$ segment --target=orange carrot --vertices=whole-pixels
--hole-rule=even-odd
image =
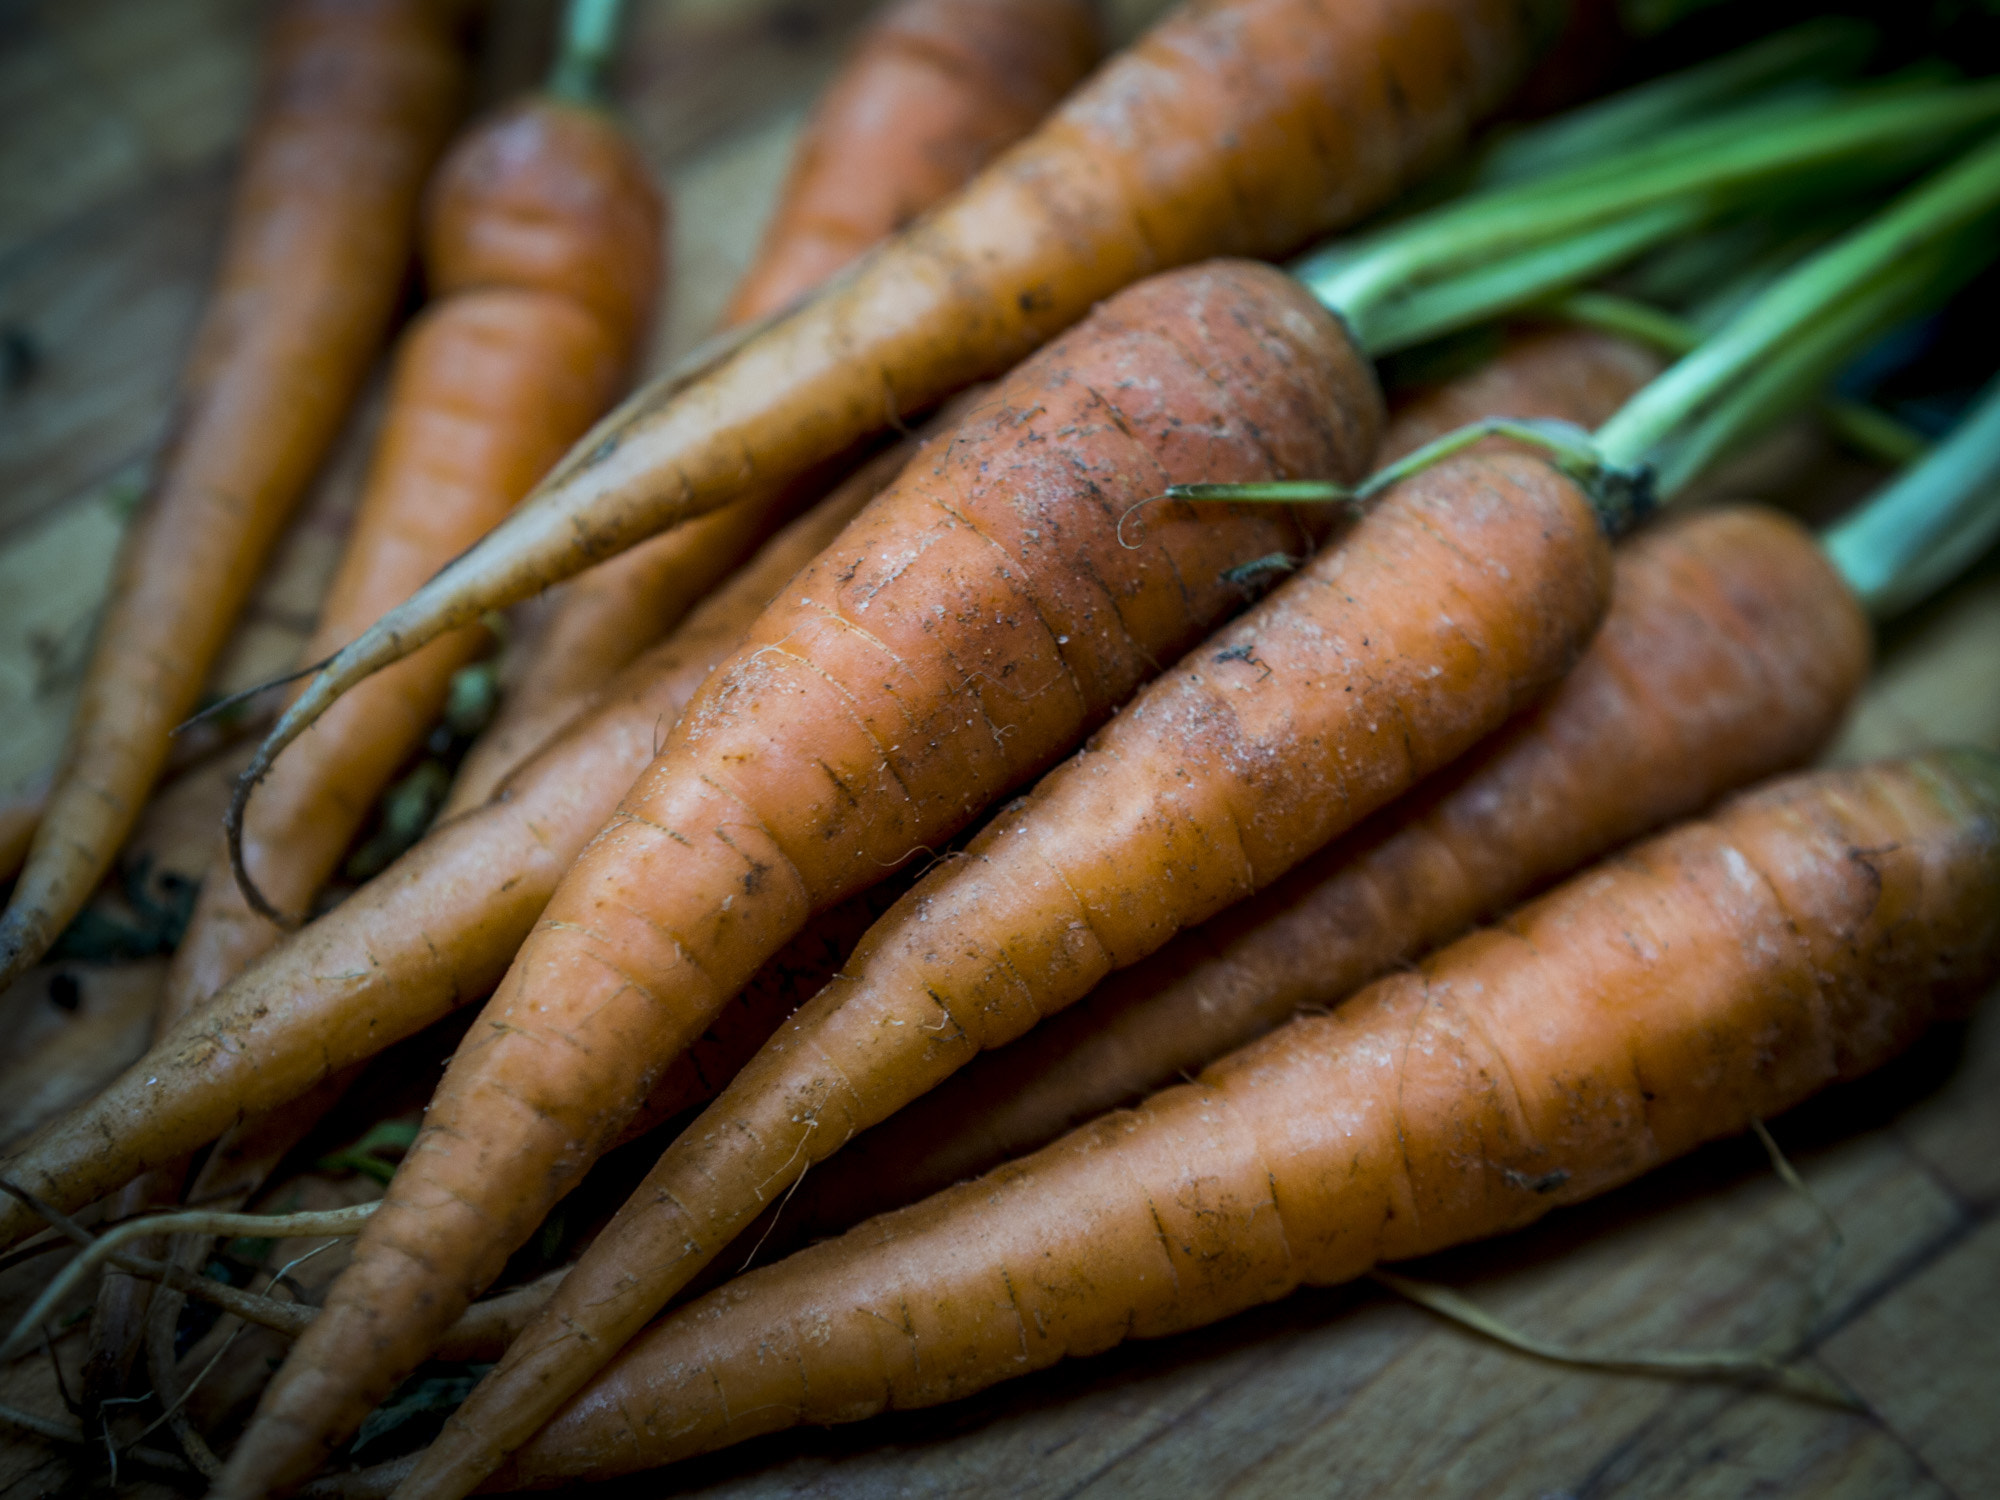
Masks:
[[[221,274],[184,374],[176,434],[143,511],[129,532],[56,784],[0,929],[0,985],[40,958],[105,874],[166,759],[169,730],[185,718],[280,526],[323,456],[385,331],[408,262],[419,190],[457,109],[463,65],[453,40],[456,5],[440,0],[288,0],[269,36],[264,90],[232,216]]]
[[[897,468],[902,455],[891,452],[875,461],[765,548],[748,568],[694,612],[679,631],[619,676],[596,709],[512,776],[491,803],[439,828],[337,908],[291,937],[209,1004],[183,1020],[97,1097],[19,1146],[0,1171],[65,1211],[80,1208],[144,1172],[185,1156],[244,1118],[282,1108],[328,1078],[492,990],[571,861],[617,806],[619,795],[647,765],[688,697],[735,646],[778,588],[816,556]],[[35,1216],[10,1201],[0,1212],[0,1245],[40,1227]]]
[[[1216,255],[1278,255],[1379,206],[1450,152],[1521,76],[1555,7],[1493,0],[1221,0],[1182,6],[1070,96],[1038,130],[833,287],[760,333],[683,388],[642,391],[583,441],[510,519],[330,663],[267,741],[259,769],[348,685],[445,631],[533,594],[655,533],[749,494],[764,493],[956,388],[1002,371],[1117,289],[1151,273]]]
[[[1265,266],[1218,262],[1131,287],[1004,379],[934,458],[911,466],[773,606],[685,710],[664,751],[570,873],[442,1080],[420,1135],[319,1318],[274,1380],[223,1477],[221,1494],[242,1496],[299,1481],[429,1347],[642,1103],[658,1074],[804,920],[962,828],[995,796],[1043,769],[1153,672],[1242,602],[1239,568],[1277,552],[1304,553],[1335,518],[1332,508],[1154,505],[1135,545],[1117,537],[1125,512],[1186,476],[1353,474],[1375,448],[1379,408],[1370,373],[1339,326],[1296,282]]]
[[[1937,1017],[1970,1005],[2000,970],[2000,760],[1964,752],[1782,781],[1584,874],[1495,928],[1469,935],[1413,972],[1382,979],[1329,1016],[1303,1018],[1134,1110],[1113,1115],[1020,1162],[732,1282],[652,1329],[494,1477],[494,1488],[538,1487],[648,1468],[800,1423],[834,1423],[946,1401],[1073,1356],[1199,1326],[1310,1284],[1338,1284],[1372,1267],[1525,1225],[1887,1061]]]
[[[1003,149],[1027,134],[1096,60],[1098,44],[1090,8],[1081,0],[903,0],[875,20],[808,122],[765,240],[723,314],[724,326],[752,323],[783,309],[852,259],[958,188]],[[506,773],[566,722],[601,684],[658,638],[804,495],[825,487],[809,479],[761,505],[754,500],[642,544],[570,581],[508,688],[495,721],[462,762],[443,813],[447,815],[482,803]]]
[[[1590,650],[1548,701],[1424,788],[1330,845],[1276,884],[1108,979],[1081,1004],[994,1053],[857,1141],[804,1183],[785,1209],[787,1243],[839,1229],[980,1172],[1201,1067],[1302,1011],[1324,1007],[1628,839],[1698,810],[1724,792],[1808,760],[1831,737],[1867,669],[1870,631],[1852,595],[1810,537],[1786,518],[1761,510],[1722,510],[1660,527],[1619,550],[1610,612]]]
[[[304,659],[327,656],[491,528],[612,400],[651,304],[661,231],[659,200],[646,169],[607,117],[546,97],[518,105],[472,131],[448,155],[433,186],[424,238],[425,265],[436,300],[405,337],[392,375],[385,421],[355,526]],[[268,784],[245,829],[244,857],[262,890],[285,912],[305,909],[335,868],[376,797],[438,717],[451,674],[481,647],[483,632],[474,629],[441,639],[350,695]],[[282,935],[278,923],[249,907],[224,855],[212,868],[170,971],[156,1027],[163,1032],[222,988]],[[92,1375],[121,1375],[147,1292],[143,1282],[107,1276],[92,1329]],[[186,1173],[170,1168],[134,1183],[119,1196],[121,1214],[173,1200]],[[506,232],[523,223],[535,226],[538,239]]]
[[[1192,925],[1260,888],[1486,736],[1554,682],[1581,653],[1609,601],[1611,516],[1539,457],[1505,447],[1442,463],[1397,486],[1264,603],[1206,640],[1017,804],[1000,812],[959,859],[937,867],[874,928],[841,975],[793,1017],[668,1151],[513,1349],[461,1410],[408,1482],[410,1496],[461,1495],[577,1390],[775,1196],[854,1135],[915,1099],[986,1048],[1004,1043]],[[588,953],[651,990],[658,974],[605,937]],[[604,916],[557,897],[557,910],[607,931]],[[521,986],[545,1006],[567,973]],[[518,976],[539,958],[532,939],[512,971]],[[601,909],[620,889],[605,881],[593,892]],[[445,1188],[426,1183],[420,1203],[438,1204]],[[398,1204],[394,1186],[373,1231]]]
[[[1092,9],[1080,0],[900,0],[876,17],[807,122],[757,256],[738,283],[722,317],[725,326],[753,322],[790,305],[962,185],[1002,150],[1027,135],[1096,62],[1101,46]]]

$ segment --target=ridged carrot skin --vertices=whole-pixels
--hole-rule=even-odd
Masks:
[[[0,985],[38,960],[105,875],[165,762],[172,728],[186,718],[257,574],[258,565],[326,451],[385,332],[409,262],[421,186],[458,110],[464,67],[455,40],[457,6],[438,0],[289,0],[272,21],[261,97],[230,219],[221,270],[183,375],[175,433],[140,515],[129,530],[56,782],[0,928]]]
[[[818,554],[900,465],[886,454],[768,545],[746,569],[692,614],[679,631],[619,676],[596,709],[511,777],[491,803],[438,829],[337,908],[286,941],[199,1012],[186,1018],[96,1097],[20,1145],[0,1171],[62,1209],[81,1208],[145,1171],[185,1156],[243,1120],[285,1106],[328,1078],[492,990],[570,863],[616,808],[620,794],[648,764],[688,698],[737,644],[779,588]],[[12,1202],[0,1208],[0,1243],[10,1243],[41,1226],[38,1216]]]
[[[579,1262],[545,1310],[429,1448],[403,1491],[410,1500],[462,1495],[640,1330],[735,1235],[806,1170],[988,1049],[1009,1041],[1187,928],[1271,883],[1321,846],[1466,750],[1546,690],[1581,654],[1609,602],[1610,544],[1595,506],[1538,455],[1499,447],[1442,463],[1397,486],[1264,602],[1199,645],[1017,804],[1001,811],[955,860],[937,867],[870,932],[841,974],[792,1018],[673,1145]]]
[[[1183,6],[1074,92],[1038,131],[824,293],[787,315],[684,389],[643,391],[583,442],[509,521],[378,625],[314,684],[273,742],[291,736],[345,686],[441,633],[535,593],[672,525],[780,484],[951,391],[1004,370],[1115,291],[1148,275],[1216,255],[1278,256],[1379,206],[1443,158],[1507,95],[1562,9],[1544,0],[1220,0]]]
[[[1081,0],[903,0],[876,18],[808,121],[764,241],[724,312],[724,326],[748,323],[776,313],[962,185],[1000,151],[1029,133],[1098,57],[1098,42],[1090,7]],[[505,696],[496,720],[462,762],[444,810],[447,815],[482,803],[505,774],[569,720],[593,691],[672,627],[694,602],[819,485],[808,480],[654,538],[570,581]]]
[[[241,1496],[298,1481],[412,1367],[644,1101],[657,1078],[761,964],[807,921],[958,831],[993,799],[1051,764],[1146,679],[1242,603],[1245,588],[1231,571],[1275,552],[1302,554],[1334,519],[1330,508],[1149,505],[1142,537],[1122,544],[1118,526],[1133,506],[1184,480],[1360,473],[1379,440],[1380,405],[1371,372],[1342,329],[1295,281],[1262,264],[1217,261],[1132,286],[1002,380],[933,458],[913,465],[779,599],[685,709],[663,752],[570,873],[446,1072],[418,1137],[318,1319],[275,1378],[225,1473],[223,1494]]]
[[[722,317],[725,325],[750,322],[784,309],[961,186],[1002,150],[1029,134],[1096,62],[1101,48],[1094,13],[1085,0],[900,0],[874,18],[807,122],[757,255],[737,285]]]
[[[951,1400],[1068,1358],[1205,1324],[1310,1284],[1338,1284],[1372,1267],[1525,1225],[1887,1061],[1937,1016],[1968,1006],[2000,970],[2000,762],[1963,752],[1781,781],[1585,873],[1496,927],[1471,934],[1420,967],[1379,981],[1328,1016],[1303,1018],[1134,1110],[1112,1115],[1021,1161],[732,1282],[652,1329],[493,1478],[492,1489],[543,1487],[653,1467],[800,1423],[830,1424]]]
[[[1272,886],[1105,981],[1082,1003],[994,1053],[860,1139],[807,1178],[784,1212],[792,1244],[900,1205],[1039,1147],[1075,1125],[1169,1084],[1303,1011],[1330,1007],[1370,980],[1634,837],[1698,811],[1723,793],[1806,762],[1832,737],[1868,669],[1870,633],[1864,616],[1814,540],[1793,522],[1770,511],[1732,508],[1665,524],[1619,549],[1610,614],[1588,652],[1550,698],[1510,729]]]

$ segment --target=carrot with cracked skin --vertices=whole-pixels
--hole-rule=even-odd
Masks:
[[[346,687],[443,632],[536,593],[654,534],[751,494],[766,493],[951,391],[1001,372],[1117,290],[1150,274],[1216,255],[1280,255],[1381,205],[1443,159],[1504,99],[1560,17],[1555,0],[1219,0],[1181,6],[1071,95],[1034,134],[826,291],[723,356],[692,382],[642,391],[585,439],[511,518],[328,665],[268,739],[245,784]]]
[[[1099,48],[1092,13],[1083,0],[904,0],[875,19],[807,122],[765,239],[723,313],[724,328],[753,323],[780,311],[955,190],[1005,148],[1029,133],[1095,62]],[[781,520],[791,498],[816,487],[809,482],[761,501],[753,500],[640,545],[567,583],[504,698],[497,718],[461,764],[444,815],[481,803],[508,770],[570,718],[592,691],[668,630],[723,570]]]
[[[37,961],[103,878],[166,761],[170,730],[190,712],[269,547],[331,442],[389,323],[409,260],[420,188],[456,114],[465,66],[455,40],[457,6],[444,0],[290,0],[275,16],[267,45],[263,92],[235,199],[218,279],[183,374],[175,433],[144,506],[128,534],[57,778],[0,927],[0,986]]]
[[[932,455],[910,466],[773,606],[685,709],[663,752],[573,868],[452,1063],[378,1216],[313,1327],[275,1378],[220,1481],[225,1496],[294,1484],[408,1370],[639,1107],[657,1078],[761,964],[807,920],[959,831],[996,797],[1046,768],[1160,668],[1243,603],[1237,569],[1277,552],[1304,554],[1333,525],[1338,509],[1154,504],[1132,545],[1118,537],[1126,513],[1185,477],[1359,474],[1379,441],[1380,404],[1370,370],[1341,327],[1297,282],[1265,265],[1219,261],[1131,286],[1004,378]]]
[[[1108,979],[1078,1006],[987,1057],[856,1142],[805,1181],[782,1215],[788,1244],[838,1230],[988,1169],[1199,1068],[1304,1010],[1334,1006],[1361,985],[1629,839],[1700,809],[1722,793],[1805,762],[1831,738],[1867,670],[1870,633],[1857,604],[1808,533],[1775,512],[1740,509],[1704,513],[1642,535],[1619,550],[1610,612],[1591,649],[1547,701],[1490,743],[1258,894]]]
[[[895,472],[905,454],[882,455],[767,545],[753,562],[695,611],[675,634],[619,675],[594,710],[514,774],[490,803],[434,830],[376,879],[275,949],[211,1002],[183,1020],[95,1098],[40,1131],[11,1155],[0,1172],[67,1212],[82,1207],[144,1172],[185,1156],[244,1120],[286,1106],[326,1080],[493,989],[568,866],[616,808],[620,794],[649,763],[688,698],[735,647],[778,589],[817,555]],[[40,1226],[36,1216],[12,1201],[0,1210],[0,1242],[11,1243]]]
[[[841,974],[789,1021],[670,1148],[503,1361],[450,1422],[407,1483],[411,1498],[463,1494],[591,1377],[773,1199],[858,1132],[896,1112],[987,1048],[1004,1043],[1189,927],[1258,889],[1496,729],[1553,683],[1582,653],[1609,600],[1610,515],[1538,455],[1498,446],[1439,464],[1394,487],[1288,582],[1150,684],[1080,751],[991,821],[960,858],[937,867],[872,930]],[[1133,530],[1151,537],[1154,509]]]
[[[2000,970],[2000,762],[1985,752],[1958,752],[1781,780],[1582,874],[1499,925],[1467,936],[1417,969],[1380,980],[1331,1015],[1302,1018],[1140,1106],[1102,1119],[1028,1158],[731,1282],[651,1329],[492,1478],[491,1489],[544,1487],[657,1466],[801,1423],[830,1424],[945,1401],[1131,1338],[1170,1335],[1281,1297],[1300,1285],[1342,1283],[1377,1265],[1521,1227],[1888,1061],[1936,1018],[1968,1008]]]

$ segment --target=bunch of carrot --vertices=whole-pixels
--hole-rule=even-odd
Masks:
[[[490,990],[353,1257],[269,1385],[215,1492],[246,1499],[302,1484],[407,1372],[438,1350],[519,1334],[433,1448],[387,1475],[411,1498],[626,1472],[784,1426],[928,1401],[1526,1221],[1879,1062],[2000,969],[2000,767],[1969,753],[1777,784],[1602,866],[1406,974],[1364,985],[1633,839],[1815,753],[1867,672],[1866,607],[1901,607],[1970,557],[1995,524],[1975,463],[1930,465],[1821,545],[1770,512],[1725,510],[1617,539],[1745,435],[1810,398],[1855,350],[1992,259],[2000,145],[1977,146],[1793,269],[1672,367],[1603,332],[1541,329],[1388,418],[1369,359],[1544,299],[1717,220],[1903,184],[2000,121],[1991,85],[1833,87],[1856,63],[1853,29],[1817,26],[1523,138],[1483,162],[1471,193],[1279,270],[1214,253],[1276,254],[1389,198],[1497,104],[1539,44],[1525,8],[1413,0],[1330,13],[1297,0],[1237,0],[1178,13],[1058,105],[1095,47],[1086,13],[1059,0],[907,0],[872,35],[812,126],[764,252],[731,309],[751,330],[715,360],[633,398],[505,513],[604,403],[636,343],[658,258],[650,183],[601,115],[538,102],[469,136],[432,188],[430,310],[406,342],[368,509],[315,647],[335,655],[286,713],[231,810],[236,882],[206,892],[156,1048],[131,1072],[10,1156],[7,1239],[193,1154],[230,1129],[331,1096],[350,1067]],[[471,654],[478,617],[628,548],[576,582],[441,827],[340,907],[281,942]],[[707,1103],[571,1271],[485,1305],[474,1301],[603,1152],[661,1119]],[[790,1200],[793,1232],[837,1229],[1037,1147],[1037,1154],[723,1287],[643,1331],[759,1215]],[[880,155],[882,78],[904,87],[922,149],[863,200],[837,174]],[[872,433],[988,374],[921,435],[856,460]],[[478,368],[487,436],[471,442],[453,370]],[[1045,1143],[1247,1043],[1194,1083]],[[453,514],[398,503],[443,477],[465,493]],[[884,877],[980,828],[913,885]],[[575,35],[602,37],[606,9],[583,0]],[[451,386],[449,428],[422,401]]]

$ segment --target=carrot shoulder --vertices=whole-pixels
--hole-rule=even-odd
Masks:
[[[1279,255],[1378,206],[1451,151],[1519,77],[1541,37],[1544,6],[1497,0],[1223,0],[1181,7],[1069,97],[1041,128],[830,289],[773,325],[684,389],[643,391],[572,454],[508,522],[376,626],[315,682],[270,743],[271,754],[347,685],[438,634],[534,593],[655,533],[751,493],[764,493],[955,389],[1004,370],[1120,287],[1164,269],[1216,255]]]
[[[876,18],[807,123],[771,224],[722,317],[726,327],[775,314],[963,184],[1002,149],[1029,133],[1098,56],[1093,19],[1084,0],[904,0]],[[806,495],[824,487],[810,475],[774,496],[742,502],[645,543],[567,583],[502,702],[499,715],[459,768],[445,814],[479,805],[512,767],[570,719],[593,691],[663,633]]]
[[[1388,1262],[1522,1226],[1882,1063],[1939,1015],[1971,1003],[2000,967],[2000,762],[1948,754],[1779,782],[1580,876],[1497,927],[1470,935],[1414,971],[1382,979],[1330,1016],[1303,1018],[1134,1110],[1110,1116],[1021,1161],[732,1282],[653,1328],[494,1477],[494,1488],[540,1487],[651,1467],[800,1423],[835,1423],[953,1399],[1065,1358],[1194,1327],[1311,1284],[1337,1283]]]
[[[1190,476],[1353,474],[1375,447],[1380,409],[1370,373],[1338,325],[1292,280],[1265,266],[1217,262],[1133,286],[1005,378],[932,458],[909,468],[775,604],[684,711],[664,751],[571,871],[444,1077],[419,1136],[319,1318],[274,1380],[225,1477],[225,1492],[243,1494],[303,1476],[428,1348],[642,1103],[657,1076],[804,921],[964,827],[994,797],[1045,768],[1150,675],[1242,602],[1232,570],[1276,552],[1303,553],[1333,518],[1328,509],[1153,504],[1138,545],[1121,545],[1118,524],[1135,504]]]
[[[143,508],[127,537],[57,780],[0,928],[0,984],[10,981],[41,956],[103,877],[164,764],[172,727],[186,717],[275,536],[335,434],[390,319],[409,259],[419,190],[456,112],[463,70],[447,5],[416,0],[291,0],[272,23],[263,93],[232,211],[222,268],[184,373],[175,435]]]

